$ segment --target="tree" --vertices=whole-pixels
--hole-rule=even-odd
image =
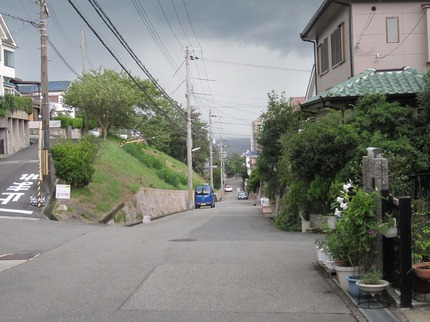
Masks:
[[[246,170],[245,162],[245,158],[238,153],[236,151],[229,156],[228,155],[226,162],[226,166],[227,176],[232,176],[236,174],[242,175],[243,171]]]
[[[87,116],[95,120],[102,130],[104,139],[106,140],[108,132],[111,126],[127,126],[135,112],[133,107],[137,100],[136,93],[125,73],[118,73],[112,70],[106,69],[105,70],[99,69],[83,74],[81,78],[72,82],[64,96],[64,104],[84,110]]]
[[[264,182],[267,189],[266,193],[268,197],[273,198],[280,195],[283,187],[280,182],[278,162],[279,162],[282,154],[281,137],[286,133],[292,133],[299,130],[300,112],[296,112],[285,97],[285,93],[278,95],[273,91],[268,94],[269,99],[267,112],[262,114],[261,119],[262,123],[262,127],[257,140],[262,148],[257,161],[257,166],[259,169],[260,179]]]

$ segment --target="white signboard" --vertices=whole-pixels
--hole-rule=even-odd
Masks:
[[[50,120],[49,124],[50,128],[60,128],[61,126],[61,121],[59,120]],[[38,128],[41,126],[39,125],[41,121],[29,121],[29,128]]]
[[[56,187],[56,199],[70,199],[70,194],[71,186],[69,185],[61,184],[57,184]]]

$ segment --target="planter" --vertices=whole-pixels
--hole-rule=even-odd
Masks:
[[[393,238],[398,236],[398,232],[395,217],[394,219],[394,226],[388,229],[389,230],[385,233],[382,234],[387,238]]]
[[[418,278],[414,273],[412,276],[412,286],[413,290],[417,293],[430,293],[430,280],[425,280]]]
[[[359,271],[359,267],[343,266],[337,266],[336,264],[335,268],[337,279],[341,288],[346,291],[348,290],[349,286],[348,279],[347,281],[348,276],[356,276]]]
[[[317,251],[317,256],[318,262],[322,263],[323,259],[323,249],[319,247],[316,247]]]
[[[309,221],[301,221],[302,231],[304,233],[308,231],[306,230],[311,228],[311,222]]]
[[[360,290],[363,292],[373,295],[381,292],[385,290],[389,284],[389,282],[385,280],[380,280],[380,284],[362,284],[359,279],[356,283]]]
[[[418,263],[412,264],[412,268],[416,276],[420,279],[426,280],[430,280],[430,262],[422,262]]]
[[[326,266],[328,270],[333,271],[334,271],[335,267],[334,260],[330,259],[326,261]]]
[[[354,297],[358,297],[359,296],[360,290],[358,286],[357,285],[357,281],[358,281],[360,277],[358,276],[349,276],[347,277],[348,285],[348,290],[350,295]]]

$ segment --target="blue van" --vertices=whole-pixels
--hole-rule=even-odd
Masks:
[[[200,186],[195,187],[194,197],[195,203],[195,208],[199,208],[202,206],[210,206],[211,208],[215,207],[215,195],[212,189],[209,185],[204,185]]]

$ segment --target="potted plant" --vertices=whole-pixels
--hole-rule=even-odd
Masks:
[[[414,291],[422,293],[426,293],[430,292],[430,224],[430,213],[427,211],[415,211],[412,216],[412,268],[414,275],[412,280]]]
[[[397,236],[398,236],[398,232],[396,218],[395,218],[391,215],[386,215],[383,221],[380,225],[380,230],[384,236],[384,237],[389,238],[393,238]]]
[[[389,284],[389,282],[385,280],[382,279],[382,275],[381,271],[374,267],[373,267],[365,273],[361,277],[356,283],[360,290],[363,292],[373,295],[381,292],[386,289],[386,288]]]
[[[341,189],[337,186],[338,195],[332,205],[336,217],[337,215],[336,229],[328,232],[326,240],[327,245],[332,255],[337,261],[336,270],[339,283],[343,289],[348,289],[347,276],[358,276],[360,270],[366,270],[373,262],[377,249],[375,245],[377,235],[380,231],[380,225],[377,220],[376,210],[377,192],[368,193],[350,183],[341,185]]]

